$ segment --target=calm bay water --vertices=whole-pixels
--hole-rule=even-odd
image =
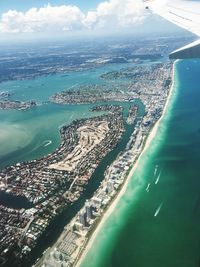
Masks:
[[[46,103],[49,97],[54,93],[71,87],[75,81],[81,84],[95,83],[96,84],[105,82],[99,78],[101,74],[111,70],[117,70],[127,65],[125,64],[116,64],[118,65],[107,66],[84,72],[85,73],[72,73],[68,75],[58,75],[43,77],[34,80],[12,81],[0,84],[0,91],[8,91],[13,92],[12,99],[27,100],[33,99],[43,104],[33,109],[25,111],[18,111],[12,110],[0,111],[0,169],[8,165],[18,162],[39,158],[51,152],[57,148],[60,142],[59,127],[64,124],[68,124],[75,119],[84,118],[100,115],[100,113],[90,112],[89,109],[95,104],[87,105],[59,105],[51,103]],[[47,230],[40,238],[37,245],[29,256],[20,266],[31,266],[38,257],[40,257],[43,251],[53,244],[61,233],[64,227],[73,217],[84,204],[87,198],[91,198],[93,194],[99,186],[103,178],[107,166],[112,163],[120,152],[124,150],[135,127],[126,125],[126,130],[118,146],[106,156],[99,165],[90,180],[80,199],[71,206],[67,207],[63,212],[52,221]],[[16,199],[7,195],[0,195],[0,202],[10,207],[27,208],[30,203],[23,199]],[[110,104],[119,104],[124,106],[124,120],[128,115],[128,109],[131,103],[121,103],[113,102]],[[139,107],[138,119],[144,115],[144,106],[138,99],[136,101]],[[12,266],[13,262],[11,258],[8,266]]]
[[[196,267],[200,266],[200,152],[200,60],[179,61],[176,66],[175,88],[168,112],[160,125],[159,132],[149,148],[142,157],[136,172],[130,182],[126,193],[121,199],[118,206],[102,228],[95,241],[94,245],[83,262],[82,267],[147,267]],[[89,112],[90,105],[72,106],[74,105],[64,106],[49,103],[27,111],[0,111],[0,168],[16,162],[41,157],[56,149],[60,141],[58,127],[77,118],[92,116],[97,114]],[[116,66],[108,66],[91,71],[80,73],[72,73],[67,76],[59,75],[44,77],[29,81],[13,81],[0,84],[0,91],[7,90],[13,92],[13,99],[25,100],[34,99],[40,102],[47,101],[49,96],[56,92],[73,86],[75,80],[79,83],[103,83],[99,78],[100,74],[110,70],[125,67],[120,64]],[[91,195],[93,184],[81,201],[82,202]],[[68,215],[62,215],[62,223],[63,227],[69,218]],[[59,233],[61,226],[59,230],[51,230]],[[47,242],[48,237],[42,243]],[[35,254],[39,256],[40,251]],[[52,142],[47,146],[48,141]],[[149,193],[147,187],[149,183]]]
[[[0,110],[0,169],[6,166],[20,161],[24,161],[39,158],[55,150],[58,146],[60,142],[60,138],[58,129],[61,125],[70,123],[75,119],[97,116],[97,114],[89,112],[89,108],[94,105],[59,105],[51,103],[45,103],[33,109],[25,111],[7,110]],[[59,74],[46,76],[42,76],[36,79],[32,80],[12,81],[0,83],[0,91],[9,91],[11,94],[11,99],[24,101],[34,99],[40,104],[48,101],[50,96],[57,92],[70,88],[76,85],[91,84],[105,84],[104,80],[100,79],[100,75],[106,72],[131,66],[134,64],[114,64],[112,65],[108,65],[91,70],[80,72],[72,72],[65,75]]]
[[[142,156],[138,167],[129,184],[125,194],[120,200],[114,211],[101,228],[99,233],[96,238],[92,247],[86,256],[81,267],[181,267],[196,267],[200,266],[200,107],[199,103],[200,99],[200,60],[189,60],[176,62],[175,84],[173,93],[168,110],[159,127],[158,133],[148,149]]]

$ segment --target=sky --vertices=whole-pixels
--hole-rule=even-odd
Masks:
[[[49,3],[52,5],[56,6],[63,5],[74,5],[79,6],[82,10],[86,11],[90,9],[95,9],[95,7],[102,1],[100,0],[47,0],[49,1],[45,0],[0,0],[0,11],[1,15],[3,12],[9,11],[7,10],[12,9],[23,11],[25,11],[33,7],[38,7],[38,8],[46,5]]]
[[[90,34],[104,32],[108,34],[119,32],[123,32],[134,31],[139,32],[146,29],[144,28],[155,29],[165,29],[170,28],[169,24],[158,18],[153,17],[149,15],[145,8],[142,0],[0,0],[0,38],[2,39],[7,36],[17,38],[22,35],[25,36],[47,36],[68,35],[89,33]]]

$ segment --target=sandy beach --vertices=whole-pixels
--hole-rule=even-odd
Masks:
[[[105,222],[112,213],[117,205],[120,199],[124,194],[126,191],[130,180],[131,180],[134,173],[142,156],[148,148],[152,141],[156,135],[160,124],[162,120],[166,113],[172,94],[174,86],[174,82],[175,66],[176,62],[174,62],[173,67],[172,80],[172,84],[170,88],[166,103],[165,104],[162,115],[160,118],[155,124],[151,130],[148,136],[144,147],[141,153],[130,172],[122,188],[119,193],[110,205],[106,212],[103,215],[100,222],[92,235],[76,265],[77,267],[81,266],[82,263],[86,255],[92,246],[95,239],[98,234],[103,226]]]

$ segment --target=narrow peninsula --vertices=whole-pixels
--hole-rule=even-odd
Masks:
[[[171,87],[172,73],[172,65],[167,70],[165,69],[162,79],[157,80],[157,85],[148,91],[146,87],[142,88],[142,84],[140,84],[140,89],[137,93],[137,98],[141,100],[145,105],[145,115],[138,120],[124,151],[123,150],[106,170],[104,174],[104,178],[99,188],[97,189],[92,198],[88,199],[83,207],[66,226],[56,243],[45,252],[43,256],[35,265],[35,267],[46,267],[51,265],[60,267],[65,266],[74,267],[79,265],[81,255],[87,252],[93,241],[96,234],[96,228],[109,211],[110,215],[112,205],[116,205],[114,200],[122,194],[123,194],[128,180],[132,175],[137,165],[138,159],[144,148],[149,142],[148,136],[151,139],[157,128],[157,123],[164,111]],[[131,125],[135,124],[138,113],[138,106],[134,104],[129,107],[128,114],[126,121],[127,125]],[[108,110],[112,112],[119,109],[108,104],[104,106],[102,105],[92,107],[92,111],[103,111]],[[152,79],[152,84],[156,81]],[[158,69],[156,69],[157,75],[158,73]]]

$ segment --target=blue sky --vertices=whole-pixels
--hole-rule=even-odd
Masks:
[[[102,1],[98,0],[0,0],[0,13],[3,13],[9,10],[10,9],[14,9],[20,11],[25,11],[33,7],[41,7],[48,4],[49,3],[52,5],[76,5],[80,7],[83,11],[86,11],[90,9],[93,9]]]

